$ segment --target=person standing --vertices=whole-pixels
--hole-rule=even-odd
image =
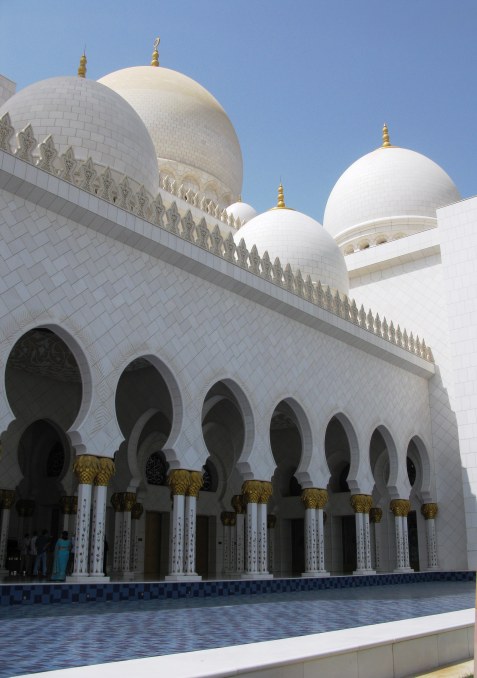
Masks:
[[[36,546],[36,541],[38,537],[37,531],[35,530],[32,535],[30,542],[29,550],[30,558],[30,564],[28,574],[32,576],[35,561],[37,553]]]
[[[25,533],[24,537],[19,540],[20,558],[21,556],[20,568],[20,572],[22,576],[26,576],[29,570],[29,563],[30,537],[29,533]]]
[[[65,581],[70,552],[72,544],[70,539],[68,539],[68,531],[63,531],[60,538],[57,541],[55,547],[51,579],[53,581]]]
[[[36,542],[36,546],[37,554],[35,559],[35,563],[34,567],[33,576],[37,576],[40,564],[41,562],[42,575],[46,578],[47,566],[47,550],[50,543],[50,538],[46,529],[44,529],[41,535],[37,538]]]

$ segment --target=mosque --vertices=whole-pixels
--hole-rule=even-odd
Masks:
[[[78,75],[42,80],[16,93],[13,81],[0,78],[0,223],[1,233],[0,358],[3,386],[0,397],[0,572],[6,575],[7,548],[25,532],[46,528],[53,536],[65,529],[76,536],[72,581],[149,578],[175,580],[214,578],[326,577],[332,574],[477,568],[477,271],[477,197],[463,200],[450,177],[427,156],[392,144],[385,125],[379,147],[353,162],[337,181],[327,201],[323,225],[287,205],[284,186],[280,185],[276,205],[262,214],[241,200],[243,164],[239,141],[227,113],[212,95],[188,76],[160,66],[157,40],[150,65],[122,69],[94,81],[86,78],[86,56],[81,57]]]

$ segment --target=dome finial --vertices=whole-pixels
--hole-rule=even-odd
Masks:
[[[284,196],[284,191],[282,183],[281,184],[281,180],[278,189],[278,197],[276,209],[286,209],[285,201]]]
[[[383,142],[382,144],[382,148],[386,148],[391,147],[391,143],[390,142],[388,128],[386,124],[387,123],[384,123],[382,133],[382,138]]]
[[[77,73],[78,77],[85,78],[86,76],[86,68],[87,60],[86,55],[84,49],[83,54],[80,58],[80,61]]]
[[[160,37],[157,37],[154,42],[154,50],[152,54],[151,66],[158,67],[159,65],[159,56],[158,47],[160,43]]]

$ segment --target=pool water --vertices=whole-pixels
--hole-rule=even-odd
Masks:
[[[475,603],[475,582],[426,582],[410,584],[269,594],[244,595],[224,598],[219,597],[117,602],[73,603],[66,605],[13,606],[0,608],[0,678],[42,671],[250,643],[311,634],[472,608]]]

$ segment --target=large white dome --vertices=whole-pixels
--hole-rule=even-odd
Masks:
[[[335,238],[349,229],[358,232],[362,224],[364,233],[373,223],[396,218],[424,217],[436,219],[436,208],[460,200],[459,192],[450,178],[441,167],[428,158],[414,151],[393,146],[380,148],[362,157],[349,167],[339,179],[331,192],[326,206],[324,218],[324,227]]]
[[[183,74],[162,67],[140,66],[123,69],[105,76],[99,80],[126,99],[138,113],[145,124],[153,140],[161,172],[174,176],[176,180],[189,182],[203,192],[209,184],[217,195],[217,202],[231,204],[241,192],[243,167],[241,150],[236,133],[225,111],[216,99],[198,83]]]
[[[142,121],[134,110],[124,99],[107,87],[94,81],[79,77],[65,76],[40,81],[27,87],[8,99],[0,109],[0,117],[8,111],[13,128],[18,132],[30,123],[36,139],[40,144],[51,133],[57,152],[62,155],[71,145],[78,160],[85,160],[90,156],[94,163],[103,167],[109,167],[120,175],[126,175],[155,195],[158,187],[158,168],[153,143]]]
[[[344,257],[335,241],[324,229],[321,224],[303,213],[284,207],[279,207],[258,215],[245,224],[233,237],[237,245],[243,237],[249,251],[255,244],[261,257],[267,250],[272,263],[278,256],[283,267],[289,263],[295,274],[299,268],[305,280],[308,274],[313,281],[348,294],[349,290],[349,282],[347,269]]]

